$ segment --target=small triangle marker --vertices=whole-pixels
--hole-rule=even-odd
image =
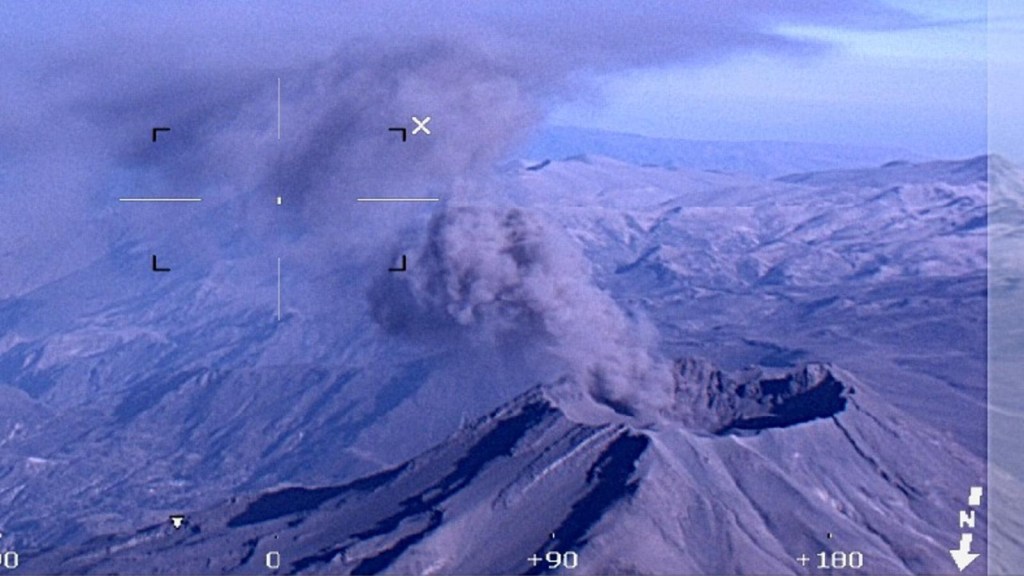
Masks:
[[[186,517],[182,515],[170,515],[170,519],[174,528],[179,529],[181,528]]]

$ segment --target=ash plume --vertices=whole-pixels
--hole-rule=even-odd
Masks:
[[[428,236],[417,259],[418,265],[400,289],[380,283],[371,293],[374,317],[384,329],[429,341],[460,333],[509,349],[534,351],[520,369],[525,371],[549,358],[564,368],[561,382],[549,389],[573,415],[589,421],[595,418],[593,409],[587,410],[580,402],[598,407],[601,416],[648,421],[668,402],[672,384],[669,366],[653,356],[649,327],[628,317],[612,298],[593,283],[588,263],[578,247],[560,229],[537,214],[518,208],[452,206],[432,219]]]
[[[500,203],[491,192],[492,165],[557,104],[593,93],[594,78],[645,67],[698,65],[743,53],[819,54],[829,46],[778,31],[791,24],[891,27],[918,24],[911,15],[869,0],[779,6],[774,0],[744,0],[729,11],[707,2],[629,4],[630,9],[580,11],[574,6],[545,2],[506,4],[438,2],[419,8],[388,1],[355,7],[297,3],[287,12],[274,3],[252,3],[244,16],[224,6],[192,11],[169,5],[142,9],[128,5],[81,11],[22,10],[0,5],[0,18],[10,25],[0,41],[10,75],[0,103],[9,112],[0,121],[0,182],[17,212],[0,215],[8,238],[32,238],[0,250],[6,280],[0,295],[18,296],[107,252],[133,266],[141,250],[171,247],[196,264],[196,277],[244,257],[269,263],[269,254],[281,257],[305,286],[289,285],[292,301],[313,311],[329,305],[358,309],[344,318],[357,319],[367,306],[387,329],[472,331],[490,335],[498,345],[519,341],[550,351],[593,396],[624,414],[633,409],[626,396],[664,387],[639,327],[592,283],[579,250],[535,214],[481,207]],[[413,301],[423,317],[410,318],[363,296],[381,266],[382,247],[391,254],[425,242],[429,264],[411,280],[404,298]],[[442,208],[421,238],[432,213],[412,206],[360,211],[353,200],[366,196],[436,196],[481,208]],[[118,195],[203,195],[202,210],[123,210]],[[414,117],[432,116],[433,135],[401,144],[386,129]],[[154,125],[172,125],[171,136],[155,147],[147,135]],[[248,278],[232,288],[239,302],[256,301]],[[276,79],[281,78],[281,139],[277,139]],[[67,230],[76,230],[74,253],[67,248]],[[275,196],[284,196],[287,208],[274,207]]]

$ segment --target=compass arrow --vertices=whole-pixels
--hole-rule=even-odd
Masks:
[[[971,552],[970,549],[973,538],[972,534],[962,533],[959,548],[950,550],[951,555],[958,568],[961,572],[975,560],[980,556],[980,554]]]

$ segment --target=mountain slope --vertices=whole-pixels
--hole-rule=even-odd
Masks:
[[[551,497],[559,514],[518,535],[513,524],[494,536],[467,519],[467,532],[448,536],[500,570],[552,541],[581,546],[596,566],[614,566],[618,540],[595,544],[607,532],[641,550],[650,542],[651,561],[631,557],[641,571],[658,572],[677,564],[699,570],[760,570],[801,552],[787,536],[767,536],[810,524],[769,508],[749,474],[756,467],[772,479],[771,494],[789,495],[820,518],[896,568],[936,566],[935,546],[954,547],[938,514],[959,507],[985,453],[987,163],[974,160],[814,174],[775,180],[636,166],[594,155],[507,170],[486,197],[454,199],[390,224],[395,212],[367,214],[363,228],[331,230],[330,239],[294,231],[270,242],[208,213],[195,223],[215,231],[204,242],[191,242],[192,229],[163,231],[153,245],[127,235],[101,255],[0,304],[5,331],[0,337],[0,519],[4,546],[14,546],[39,573],[102,561],[103,549],[162,535],[168,515],[185,510],[212,531],[210,544],[237,551],[232,533],[261,535],[263,522],[219,531],[245,508],[220,508],[232,498],[292,485],[297,501],[334,502],[357,479],[409,463],[399,474],[380,479],[391,495],[353,488],[388,513],[360,512],[359,546],[392,553],[374,561],[405,570],[423,545],[442,551],[449,521],[473,515],[501,525],[488,503],[509,478],[521,475],[531,499]],[[474,473],[451,475],[456,464],[525,402],[521,399],[472,430],[456,433],[462,424],[510,401],[538,382],[550,382],[536,428],[560,431],[552,437],[514,434]],[[574,506],[599,485],[634,491],[598,517],[562,526]],[[818,378],[810,372],[781,380],[741,371],[752,365],[786,371],[807,364],[845,367],[865,385],[829,367],[837,382],[801,389]],[[536,481],[514,455],[534,444],[552,458],[539,468],[566,484]],[[310,523],[289,535],[309,544],[285,562],[332,553],[342,540],[302,535]],[[694,380],[722,389],[676,403],[678,382]],[[867,501],[883,502],[909,530],[901,533],[870,513]],[[671,517],[711,515],[707,530],[663,524],[661,509]],[[1011,230],[1019,198],[997,198],[1001,229]],[[680,511],[672,486],[713,494]],[[275,315],[275,253],[283,254],[283,311]],[[147,266],[151,251],[167,252],[172,274],[154,274]],[[671,359],[704,356],[737,376],[714,377],[715,370]],[[402,275],[386,271],[403,254],[411,265]],[[487,556],[487,549],[508,539],[507,556]],[[457,501],[465,512],[432,515]],[[536,515],[521,502],[512,518]],[[336,534],[338,521],[326,519],[323,534]],[[148,569],[171,569],[154,555]]]
[[[76,555],[56,550],[32,561],[68,572],[119,572],[159,562],[176,573],[261,571],[268,552],[277,551],[287,572],[376,573],[541,573],[526,558],[552,551],[576,551],[582,573],[804,573],[795,558],[833,550],[860,551],[871,574],[950,573],[948,550],[957,538],[955,520],[969,484],[983,482],[984,462],[949,442],[937,430],[914,425],[841,369],[812,364],[791,372],[723,374],[704,361],[688,360],[675,364],[678,409],[699,397],[699,406],[733,406],[740,421],[819,391],[843,400],[828,412],[801,411],[809,417],[798,423],[771,421],[708,432],[671,417],[656,428],[639,429],[622,423],[594,426],[572,422],[542,388],[533,389],[425,453],[397,467],[343,485],[314,488],[289,487],[238,500],[227,506],[189,513],[186,529],[175,530],[164,522],[130,535],[95,538]],[[726,413],[712,407],[705,416],[719,418]],[[984,573],[983,563],[975,563],[967,573]]]

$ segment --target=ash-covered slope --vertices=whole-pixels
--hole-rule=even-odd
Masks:
[[[639,428],[627,421],[596,425],[573,422],[543,387],[534,389],[457,433],[437,447],[401,465],[342,485],[313,487],[290,486],[243,498],[213,509],[189,511],[186,527],[176,531],[168,523],[150,526],[132,535],[111,535],[35,555],[25,569],[69,573],[133,572],[144,566],[176,573],[263,573],[268,553],[279,552],[282,571],[290,572],[436,574],[542,573],[546,566],[527,561],[535,553],[575,551],[579,558],[578,573],[782,574],[807,572],[795,558],[831,550],[860,551],[870,574],[951,574],[949,549],[956,539],[955,518],[968,485],[983,481],[984,463],[938,433],[883,405],[867,387],[830,365],[809,364],[788,372],[751,370],[735,375],[725,375],[703,360],[687,360],[675,363],[673,403],[655,426]],[[985,573],[981,561],[966,572]]]

